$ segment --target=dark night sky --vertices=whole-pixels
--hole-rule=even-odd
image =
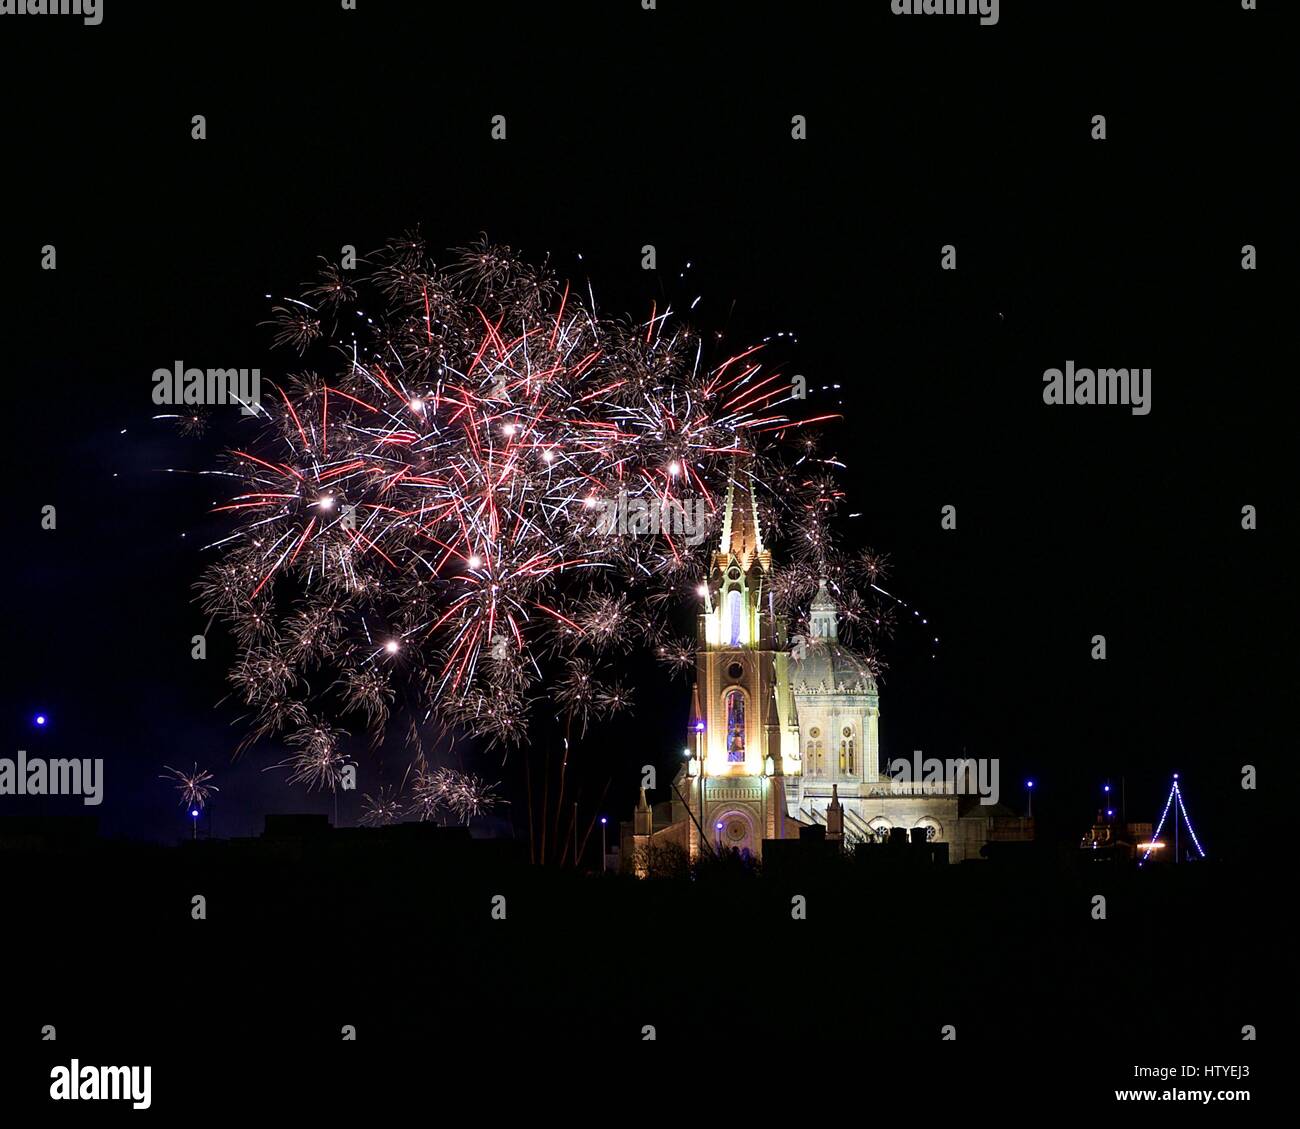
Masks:
[[[235,709],[220,705],[223,643],[200,665],[188,657],[204,619],[190,601],[217,493],[188,472],[207,467],[232,430],[193,441],[152,420],[150,372],[174,362],[283,371],[294,358],[270,348],[265,294],[296,294],[320,256],[351,242],[363,251],[418,224],[434,249],[489,235],[592,285],[606,310],[642,313],[652,300],[704,298],[692,321],[741,343],[784,330],[798,334],[787,363],[847,414],[826,445],[848,462],[849,540],[892,554],[892,589],[921,610],[943,642],[932,659],[927,632],[902,630],[886,653],[882,730],[885,753],[1002,757],[1004,794],[1018,806],[1026,773],[1041,781],[1034,809],[1063,840],[1082,833],[1102,777],[1126,775],[1130,818],[1153,818],[1176,769],[1204,841],[1224,855],[1246,851],[1259,815],[1237,784],[1242,763],[1271,764],[1285,738],[1274,716],[1295,644],[1293,584],[1283,588],[1283,532],[1292,518],[1294,402],[1276,359],[1282,253],[1267,151],[1277,129],[1275,72],[1233,3],[1213,7],[1214,61],[1190,47],[1186,6],[1156,4],[1140,23],[1127,3],[1060,3],[1049,27],[1036,4],[1004,2],[1001,26],[891,18],[882,1],[859,26],[822,25],[799,5],[662,3],[654,14],[620,3],[476,5],[471,16],[363,0],[358,14],[329,3],[231,4],[187,27],[173,5],[110,3],[102,28],[7,27],[3,125],[9,199],[0,222],[5,301],[8,514],[3,752],[106,758],[105,830],[158,839],[185,830],[160,768],[196,760],[218,773],[217,833],[255,834],[266,811],[327,809],[261,769],[279,757],[256,749],[232,767]],[[646,668],[636,723],[598,731],[616,816],[631,804],[637,764],[672,764],[687,703],[682,685]],[[1153,412],[1044,407],[1040,374],[1065,362],[1153,368]],[[1261,246],[1260,271],[1239,270],[1242,243]],[[489,142],[491,114],[508,115],[510,141]],[[1110,140],[1089,141],[1088,118],[1108,114]],[[791,114],[808,115],[809,141],[789,140]],[[638,269],[645,242],[658,247],[659,274]],[[207,114],[209,140],[189,140],[191,114]],[[57,244],[58,271],[39,270],[40,245]],[[959,270],[939,271],[942,244],[958,246]],[[1109,661],[1089,660],[1092,634],[1107,635]],[[958,506],[958,532],[940,531],[939,508]],[[1244,503],[1258,506],[1260,530],[1239,530]],[[38,529],[44,504],[58,506],[57,532]],[[32,814],[34,801],[4,799],[0,812]],[[464,748],[465,764],[492,775],[494,763]]]

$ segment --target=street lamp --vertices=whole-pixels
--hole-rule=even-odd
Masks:
[[[602,831],[602,873],[606,873],[607,863],[606,840],[606,832],[607,818],[603,816],[600,819]]]
[[[1031,779],[1026,782],[1026,786],[1028,799],[1028,818],[1032,818],[1032,797],[1034,785],[1034,781]]]

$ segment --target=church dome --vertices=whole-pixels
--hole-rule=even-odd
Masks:
[[[828,693],[877,694],[877,686],[866,660],[838,642],[838,608],[823,579],[810,606],[810,634],[801,647],[796,647],[790,669],[790,681],[796,693]]]
[[[796,694],[811,693],[840,693],[876,695],[878,691],[876,682],[865,659],[835,640],[813,638],[806,641],[802,659],[793,657],[790,666],[790,682]]]

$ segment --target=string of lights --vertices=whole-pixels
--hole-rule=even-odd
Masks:
[[[1182,799],[1178,781],[1178,774],[1174,774],[1171,789],[1152,837],[1142,858],[1139,862],[1139,866],[1146,862],[1158,844],[1160,835],[1174,800],[1177,799],[1178,808],[1201,858],[1207,857],[1194,830]]]

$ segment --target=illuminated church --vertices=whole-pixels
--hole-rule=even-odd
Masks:
[[[866,662],[838,640],[838,608],[823,582],[810,607],[808,637],[791,637],[771,595],[772,554],[764,547],[754,492],[737,475],[728,490],[720,541],[700,596],[696,670],[684,754],[667,801],[651,806],[643,789],[625,840],[625,858],[645,858],[645,849],[673,844],[694,860],[703,848],[730,848],[761,857],[763,840],[797,838],[803,829],[821,825],[827,838],[849,843],[883,841],[900,834],[946,844],[950,862],[977,856],[990,838],[1026,838],[1026,824],[998,805],[980,806],[977,796],[959,795],[951,779],[902,784],[880,771],[880,692]]]

